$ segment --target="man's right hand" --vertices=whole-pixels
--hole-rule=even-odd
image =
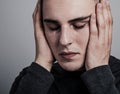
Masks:
[[[52,49],[50,49],[45,37],[42,25],[41,22],[42,24],[41,11],[41,5],[40,7],[41,3],[41,0],[38,0],[38,2],[34,11],[33,16],[34,31],[35,40],[36,48],[36,53],[35,62],[49,71],[51,70],[53,60],[54,60],[51,50]]]

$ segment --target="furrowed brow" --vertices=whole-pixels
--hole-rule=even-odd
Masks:
[[[77,22],[78,21],[82,21],[87,19],[91,17],[91,15],[87,16],[85,16],[76,18],[68,21],[70,23]],[[50,19],[45,18],[47,19],[42,20],[46,23],[51,23],[58,24],[60,23],[56,20]]]
[[[87,19],[91,17],[91,15],[88,16],[82,17],[81,17],[73,19],[67,22],[71,23],[79,21],[82,21]]]
[[[56,20],[48,19],[44,19],[44,22],[49,23],[59,24],[60,23]]]

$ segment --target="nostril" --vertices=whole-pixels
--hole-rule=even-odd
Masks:
[[[73,35],[71,31],[70,27],[66,26],[64,26],[61,31],[59,38],[60,45],[67,46],[72,44],[72,35]]]
[[[66,36],[61,36],[59,40],[60,44],[64,46],[67,46],[72,44],[71,38]]]

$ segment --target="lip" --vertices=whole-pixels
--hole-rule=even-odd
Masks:
[[[67,59],[71,59],[80,53],[74,52],[61,52],[59,55],[63,58]]]

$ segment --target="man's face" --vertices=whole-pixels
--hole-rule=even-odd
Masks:
[[[62,68],[69,71],[74,71],[80,69],[84,64],[84,63],[86,52],[87,47],[89,39],[89,26],[90,16],[95,10],[95,4],[94,0],[44,0],[43,7],[43,20],[44,22],[45,34],[51,49],[56,59]]]

